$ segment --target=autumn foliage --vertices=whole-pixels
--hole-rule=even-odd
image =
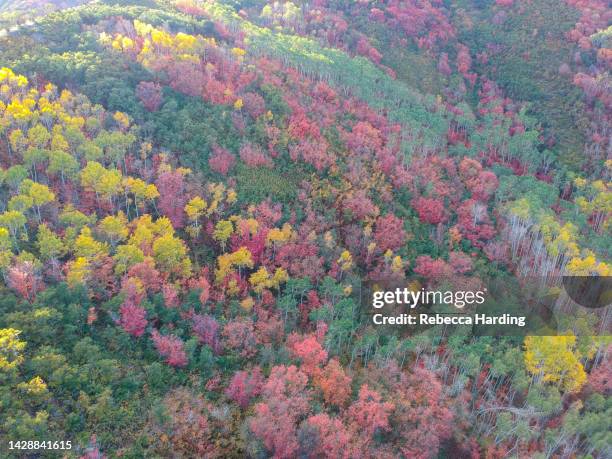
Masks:
[[[606,457],[610,393],[609,348],[596,334],[606,326],[600,310],[579,311],[563,289],[563,276],[610,276],[610,194],[609,125],[611,121],[609,7],[599,0],[462,2],[433,0],[239,2],[182,0],[175,2],[99,2],[31,19],[30,12],[0,16],[0,61],[16,64],[0,70],[0,371],[4,414],[0,438],[74,438],[74,457],[273,457],[277,458]],[[497,281],[509,289],[507,302],[520,302],[528,280],[536,278],[558,320],[554,336],[474,337],[436,326],[414,336],[406,327],[372,325],[371,292],[404,284],[413,290],[455,287],[474,291]],[[531,71],[534,58],[542,65],[541,75]]]

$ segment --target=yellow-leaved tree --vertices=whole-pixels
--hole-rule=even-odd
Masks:
[[[0,329],[0,376],[3,376],[16,370],[19,365],[23,362],[23,357],[22,353],[27,343],[18,339],[21,332],[22,331],[10,328],[5,329]]]
[[[188,276],[191,271],[191,263],[187,255],[187,249],[183,241],[175,236],[170,232],[167,232],[155,240],[152,247],[154,260],[157,266],[163,271],[169,273],[174,273],[179,275]]]
[[[220,220],[215,226],[213,237],[215,240],[219,242],[224,251],[228,240],[233,232],[233,225],[231,221],[227,220]]]
[[[578,392],[586,381],[586,373],[580,361],[582,356],[577,347],[576,336],[572,335],[562,335],[560,336],[529,336],[525,338],[525,352],[524,357],[527,370],[535,377],[545,382],[556,383],[560,389],[566,392]]]

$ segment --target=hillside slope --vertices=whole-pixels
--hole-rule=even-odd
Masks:
[[[608,457],[610,450],[609,325],[605,309],[579,307],[563,289],[564,275],[610,279],[612,158],[609,127],[610,11],[602,1],[325,1],[304,2],[164,0],[112,0],[63,4],[22,16],[26,2],[4,4],[0,45],[0,453],[4,457],[508,457]],[[373,310],[373,293],[406,285],[413,291],[488,291],[493,311],[549,312],[537,330],[498,334],[437,325],[415,333],[402,326],[375,326],[372,312],[408,312],[397,305]],[[418,305],[428,313],[449,313],[448,305],[433,301]],[[40,442],[35,445],[8,444],[24,438]]]

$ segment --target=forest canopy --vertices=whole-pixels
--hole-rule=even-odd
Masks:
[[[582,307],[565,288],[567,277],[593,277],[605,287],[612,274],[612,92],[612,10],[606,0],[315,0],[302,2],[255,0],[11,0],[0,6],[0,456],[10,458],[193,458],[414,458],[467,457],[604,458],[612,455],[612,383],[608,308]],[[411,289],[483,291],[490,285],[504,285],[507,305],[539,313],[541,304],[527,302],[522,294],[535,285],[557,327],[533,336],[475,336],[437,325],[415,335],[372,323],[372,293],[398,285]]]

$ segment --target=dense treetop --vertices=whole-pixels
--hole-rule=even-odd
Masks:
[[[598,311],[580,312],[561,287],[562,275],[610,276],[612,208],[610,142],[610,11],[602,1],[499,0],[495,1],[267,1],[126,0],[90,2],[9,2],[0,12],[0,436],[2,456],[20,457],[19,451],[7,451],[8,439],[72,440],[71,452],[38,451],[42,457],[347,457],[606,457],[610,451],[610,359],[605,319]],[[388,286],[480,288],[497,279],[517,293],[535,276],[558,314],[560,336],[469,337],[438,327],[411,338],[399,329],[372,326],[370,290]]]

